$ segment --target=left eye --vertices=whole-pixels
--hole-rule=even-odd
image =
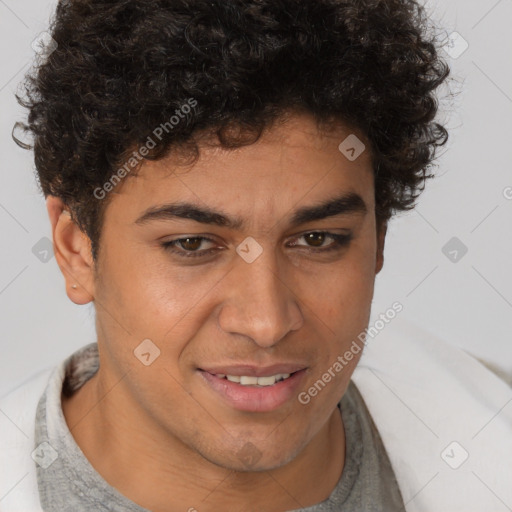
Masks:
[[[295,246],[299,246],[311,248],[319,248],[323,250],[338,248],[349,243],[352,237],[352,234],[338,234],[326,232],[310,232],[302,235],[295,240],[299,240],[303,239],[307,243],[303,244],[294,242],[290,245]],[[330,240],[332,242],[325,245],[325,242]]]

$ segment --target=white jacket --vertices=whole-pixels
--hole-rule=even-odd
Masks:
[[[468,354],[435,338],[397,316],[374,339],[369,338],[364,356],[352,377],[365,401],[382,438],[397,478],[408,512],[505,512],[512,510],[512,388]],[[34,421],[37,404],[52,371],[43,371],[0,401],[0,512],[42,512],[38,496],[35,465],[31,457],[34,446]]]

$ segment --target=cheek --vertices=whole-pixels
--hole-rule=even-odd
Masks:
[[[339,332],[339,326],[342,325],[342,332],[350,332],[352,327],[365,327],[368,317],[374,290],[375,272],[375,248],[368,244],[361,244],[350,249],[337,263],[303,276],[303,284],[301,292],[302,298],[309,308],[335,332]]]
[[[119,321],[136,334],[149,337],[148,333],[162,337],[182,318],[200,302],[207,292],[213,288],[217,273],[202,273],[199,279],[199,267],[183,269],[166,258],[164,250],[159,248],[138,247],[127,245],[122,252],[114,247],[106,253],[106,257],[103,263],[103,278],[100,284],[102,301],[114,308],[118,315],[122,315]]]
[[[183,348],[180,344],[180,340],[186,340],[189,333],[184,333],[182,320],[200,298],[199,290],[192,287],[188,289],[182,285],[176,275],[170,272],[172,266],[163,264],[162,259],[144,257],[136,251],[131,252],[127,249],[120,251],[112,244],[104,252],[101,270],[101,278],[97,284],[95,297],[98,332],[112,359],[112,365],[118,366],[121,373],[129,370],[144,371],[146,367],[135,357],[135,352],[144,340],[150,340],[157,348],[153,348],[149,344],[149,352],[160,353],[151,368],[156,369],[163,363],[167,366],[171,366]],[[146,372],[140,376],[143,380],[152,376],[155,372]]]
[[[303,297],[310,295],[307,300],[311,327],[321,344],[316,352],[316,362],[309,380],[309,387],[319,380],[328,381],[327,388],[317,402],[318,407],[321,403],[328,408],[336,404],[346,389],[350,378],[362,354],[362,345],[359,337],[368,326],[373,295],[375,274],[375,263],[374,248],[368,239],[365,244],[361,243],[351,248],[338,264],[332,265],[327,273],[320,273],[313,279],[308,279],[308,290],[303,289]]]

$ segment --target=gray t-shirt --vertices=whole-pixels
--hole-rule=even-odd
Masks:
[[[55,460],[46,468],[37,464],[37,479],[41,504],[45,512],[149,512],[127,498],[105,481],[89,462],[75,441],[67,426],[61,407],[61,394],[71,395],[95,374],[99,366],[97,344],[93,343],[80,349],[63,362],[52,375],[46,389],[39,402],[36,415],[35,446],[47,441],[54,450]],[[300,512],[405,512],[403,501],[395,476],[379,435],[362,398],[352,381],[339,404],[344,425],[346,440],[346,459],[340,480],[328,499],[316,505],[295,511]]]

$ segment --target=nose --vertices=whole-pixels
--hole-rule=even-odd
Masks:
[[[291,284],[286,281],[286,273],[280,270],[274,251],[267,250],[256,260],[251,263],[240,260],[235,263],[235,268],[230,272],[228,281],[224,283],[227,291],[218,318],[219,325],[224,332],[241,335],[251,338],[254,343],[263,348],[270,348],[276,344],[291,331],[299,330],[303,323],[303,316],[297,299],[291,289]]]

